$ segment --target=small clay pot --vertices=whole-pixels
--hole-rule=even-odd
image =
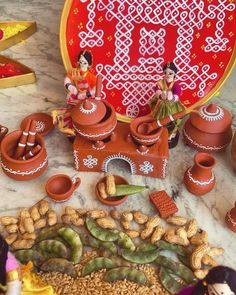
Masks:
[[[113,106],[106,101],[104,100],[99,102],[101,107],[102,104],[105,108],[105,112],[103,112],[103,107],[101,112],[102,116],[96,116],[96,117],[91,114],[88,113],[87,118],[87,120],[81,121],[78,118],[79,114],[78,110],[80,109],[81,105],[77,105],[75,106],[71,109],[71,117],[72,115],[73,126],[76,132],[77,133],[88,140],[95,141],[99,141],[103,140],[107,138],[111,135],[115,128],[117,123],[116,114]],[[96,100],[94,100],[90,103],[96,103]],[[93,118],[96,118],[96,121],[93,120]],[[96,108],[95,111],[93,112],[96,112]],[[102,108],[97,108],[100,109]],[[91,117],[91,122],[90,120]]]
[[[232,131],[231,126],[232,120],[232,116],[229,111],[215,104],[210,104],[202,106],[196,111],[192,112],[189,119],[185,123],[183,131],[183,135],[185,143],[195,149],[199,151],[208,152],[216,152],[225,150],[229,144],[232,138]]]
[[[38,154],[31,158],[27,160],[16,160],[13,158],[20,138],[22,134],[22,131],[14,131],[9,134],[2,140],[1,147],[1,165],[4,173],[12,179],[21,181],[30,180],[35,178],[39,176],[47,169],[48,163],[47,155],[43,138],[39,135],[37,133],[35,139],[35,144],[41,145],[41,149]]]
[[[70,177],[64,174],[58,174],[49,178],[47,182],[45,187],[48,197],[52,199],[53,201],[58,202],[62,202],[66,201],[71,197],[73,193],[79,186],[82,180],[78,177],[73,181]]]
[[[235,203],[235,207],[231,209],[231,210],[227,212],[225,219],[226,224],[230,230],[233,230],[231,231],[236,232],[236,201]]]
[[[99,190],[98,192],[98,187],[99,183],[103,182],[106,183],[106,177],[101,178],[103,179],[98,180],[100,181],[96,184],[95,190],[96,196],[100,202],[101,202],[106,205],[111,206],[115,206],[119,205],[125,201],[127,200],[128,196],[129,195],[113,197],[108,197],[107,199],[103,199],[100,195]],[[128,184],[127,180],[120,176],[116,175],[114,175],[115,180],[115,184],[117,185],[124,184]]]
[[[215,158],[211,155],[207,153],[204,153],[198,152],[195,156],[194,160],[195,164],[191,167],[186,170],[184,177],[184,183],[189,192],[197,196],[201,196],[211,191],[213,188],[215,184],[215,177],[212,171],[212,170],[215,165]]]
[[[149,116],[142,116],[144,117],[139,117],[133,120],[130,124],[130,129],[131,135],[134,141],[139,144],[142,145],[148,146],[152,145],[158,141],[159,141],[163,130],[163,127],[158,128],[152,133],[147,135],[139,133],[138,130],[137,131],[139,125],[143,123],[151,123],[153,122],[153,118]]]

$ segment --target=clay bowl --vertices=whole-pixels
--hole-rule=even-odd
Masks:
[[[71,197],[73,193],[79,186],[81,182],[81,180],[78,176],[74,181],[68,176],[64,174],[58,174],[49,178],[46,184],[45,189],[49,198],[56,202],[62,202],[66,201]]]
[[[160,138],[161,134],[163,130],[163,127],[161,127],[155,130],[156,131],[152,134],[145,135],[138,132],[137,130],[138,126],[142,123],[149,123],[153,122],[153,118],[149,116],[142,116],[144,117],[139,117],[133,120],[130,124],[130,129],[131,135],[135,142],[141,145],[145,145],[148,146],[152,145],[157,142]]]
[[[116,126],[117,122],[115,111],[113,106],[108,103],[108,102],[104,100],[103,103],[105,104],[106,108],[106,113],[103,119],[98,123],[90,125],[83,126],[73,121],[73,125],[76,132],[83,137],[89,140],[94,141],[100,141],[105,139],[111,135],[111,134],[114,130]]]
[[[98,189],[98,184],[102,182],[106,183],[106,177],[102,177],[96,185],[95,190],[96,196],[100,202],[101,202],[106,205],[111,206],[116,206],[121,204],[128,199],[128,195],[115,197],[108,197],[107,199],[103,199],[100,195]],[[117,185],[122,184],[128,184],[127,180],[120,176],[114,174],[115,182]]]
[[[24,130],[25,126],[26,127],[28,119],[29,120],[35,120],[36,122],[36,132],[41,135],[44,136],[51,132],[52,131],[54,127],[53,122],[53,120],[51,116],[45,113],[33,113],[23,119],[20,126],[21,130]]]
[[[1,165],[4,173],[11,178],[16,180],[23,181],[30,180],[35,178],[41,175],[46,169],[48,164],[47,155],[43,138],[40,135],[36,134],[36,144],[38,144],[42,147],[38,154],[31,158],[27,160],[16,160],[12,158],[16,150],[17,145],[23,131],[14,131],[5,136],[1,144]]]

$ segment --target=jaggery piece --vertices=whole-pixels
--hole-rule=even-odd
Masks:
[[[150,200],[159,212],[161,218],[166,218],[169,216],[178,212],[178,209],[176,205],[169,195],[164,191],[153,191],[155,192],[151,192],[149,196]]]

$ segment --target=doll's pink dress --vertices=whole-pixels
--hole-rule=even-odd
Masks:
[[[189,287],[187,288],[186,288],[180,291],[177,295],[191,295],[194,288],[195,287]]]

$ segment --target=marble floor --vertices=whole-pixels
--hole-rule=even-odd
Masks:
[[[63,85],[64,69],[60,54],[58,33],[61,13],[64,1],[39,0],[14,0],[10,1],[0,0],[0,7],[1,20],[36,20],[38,27],[38,32],[25,41],[0,53],[18,60],[35,70],[37,77],[37,83],[13,88],[4,89],[0,91],[0,100],[1,110],[0,123],[12,131],[19,128],[21,120],[27,115],[34,112],[48,112],[65,104],[65,91]],[[235,249],[236,235],[226,228],[224,220],[226,212],[232,207],[236,199],[236,175],[231,163],[229,147],[224,153],[215,154],[217,164],[214,170],[217,180],[215,188],[208,194],[202,198],[198,198],[187,192],[183,184],[183,177],[185,169],[192,164],[195,151],[183,144],[181,139],[179,144],[170,154],[170,159],[168,167],[168,176],[163,180],[131,175],[124,165],[116,162],[111,166],[112,171],[125,176],[130,183],[143,184],[148,184],[152,190],[166,190],[170,195],[175,196],[180,215],[196,218],[201,228],[206,230],[209,234],[210,244],[225,247],[225,253],[220,262],[232,267],[236,267],[236,254]],[[43,175],[32,181],[23,183],[14,181],[0,171],[0,215],[14,215],[21,207],[29,207],[46,196],[45,187],[46,180],[55,173],[63,173],[73,176],[78,175],[83,182],[68,203],[77,207],[96,208],[104,207],[95,199],[94,189],[95,183],[103,174],[99,173],[88,173],[76,172],[73,167],[73,160],[71,143],[61,134],[55,130],[45,138],[49,161],[49,167]],[[212,100],[229,109],[235,116],[236,112],[236,71],[234,70],[222,88],[219,95]],[[149,204],[148,195],[145,191],[142,195],[130,197],[126,203],[120,206],[120,210],[141,209],[147,213],[154,213],[154,208]],[[52,204],[59,210],[68,204]],[[236,121],[234,116],[233,129],[236,130]]]

